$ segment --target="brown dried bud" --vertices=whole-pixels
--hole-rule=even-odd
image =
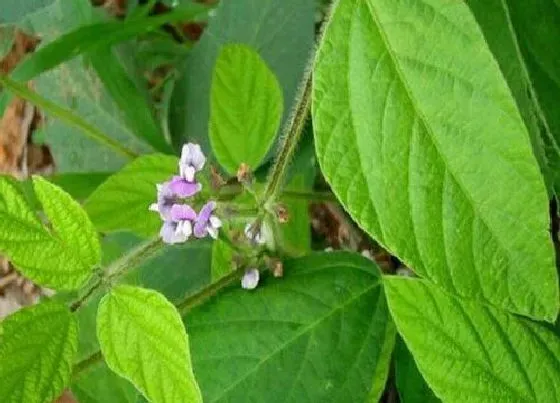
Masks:
[[[212,188],[217,190],[226,184],[226,182],[215,167],[211,165],[210,170],[210,176],[211,184]]]
[[[237,180],[241,183],[246,185],[251,184],[252,180],[252,175],[250,167],[245,163],[241,163],[237,172]]]
[[[289,213],[287,209],[284,205],[279,204],[275,206],[275,209],[276,217],[279,223],[283,224],[288,222],[290,217]]]
[[[273,264],[272,273],[275,278],[279,278],[283,277],[284,271],[283,267],[283,263],[279,260],[277,260],[273,262]]]

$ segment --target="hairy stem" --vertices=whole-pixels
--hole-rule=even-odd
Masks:
[[[153,255],[163,247],[163,243],[159,238],[155,238],[140,245],[108,266],[103,272],[86,290],[80,298],[73,302],[70,306],[70,310],[74,312],[81,308],[91,297],[98,289],[105,285],[110,284],[129,270],[135,268],[142,262]]]
[[[216,282],[204,288],[198,292],[189,296],[175,305],[179,312],[184,315],[193,308],[215,295],[221,290],[239,280],[243,274],[243,270],[237,270],[223,277]]]
[[[283,184],[283,180],[288,166],[295,151],[305,124],[308,114],[311,102],[311,68],[305,74],[302,89],[298,98],[299,102],[288,122],[284,134],[284,140],[276,160],[272,168],[263,196],[263,205],[265,206],[275,200]]]

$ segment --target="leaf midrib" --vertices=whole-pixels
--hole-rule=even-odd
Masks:
[[[400,66],[396,53],[388,39],[371,0],[365,0],[372,20],[375,26],[391,60],[396,74],[404,90],[411,105],[422,124],[433,145],[442,161],[446,170],[455,181],[468,201],[475,215],[489,231],[492,237],[505,253],[509,262],[513,259],[508,248],[504,247],[501,241],[495,234],[491,226],[489,226],[484,215],[478,210],[478,206],[474,201],[470,193],[466,191],[466,187],[453,171],[452,171],[444,153],[442,153],[438,142],[426,117],[419,106],[415,97],[405,78],[406,77]],[[519,276],[519,271],[511,271],[508,264],[507,272]],[[546,309],[536,300],[534,301],[541,306],[541,311]],[[533,290],[531,291],[533,296],[540,295]],[[422,256],[418,252],[418,257],[423,264]],[[520,313],[527,313],[519,310],[517,306],[514,309]],[[517,303],[511,298],[511,304],[517,305]],[[526,282],[527,286],[531,286],[530,282]]]

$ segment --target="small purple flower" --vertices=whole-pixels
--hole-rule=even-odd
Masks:
[[[259,270],[254,268],[250,269],[248,269],[244,274],[241,280],[241,285],[243,289],[252,290],[256,288],[259,282],[260,276]]]
[[[195,173],[203,169],[206,159],[199,144],[188,143],[183,146],[180,160],[179,165],[180,172],[180,176],[189,182],[194,182]]]
[[[189,205],[183,204],[174,204],[170,209],[169,216],[169,220],[164,221],[163,225],[160,231],[160,235],[163,241],[164,242],[170,244],[183,243],[193,234],[193,222],[196,218],[196,212]]]
[[[218,230],[222,225],[221,221],[219,218],[212,214],[216,207],[216,203],[214,201],[210,201],[203,206],[196,219],[194,226],[194,236],[198,238],[202,238],[209,234],[213,239],[217,239],[218,235]]]

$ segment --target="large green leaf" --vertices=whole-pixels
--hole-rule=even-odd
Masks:
[[[413,355],[420,370],[436,394],[445,402],[475,402],[479,403],[516,402],[554,402],[560,400],[560,339],[545,326],[492,307],[478,301],[462,299],[450,294],[424,280],[406,278],[386,277],[385,285],[389,307],[398,329]]]
[[[407,348],[403,340],[399,338],[396,344],[394,353],[395,371],[395,381],[401,403],[436,403],[440,402],[421,375],[415,362],[410,352]]]
[[[560,111],[558,107],[560,96],[560,48],[557,41],[560,36],[560,6],[552,0],[537,0],[529,2],[506,0],[468,0],[467,2],[474,14],[494,55],[498,61],[532,137],[536,154],[540,157],[541,167],[548,180],[548,184],[560,191]]]
[[[129,230],[141,236],[154,236],[161,225],[161,219],[158,214],[148,210],[149,206],[157,200],[156,184],[169,180],[178,169],[178,158],[159,154],[154,154],[139,157],[117,173],[110,177],[92,193],[85,203],[85,208],[98,230],[102,232],[108,232]]]
[[[115,372],[131,381],[151,402],[202,402],[200,391],[192,372],[188,341],[180,316],[173,305],[162,295],[157,292],[137,287],[120,285],[114,288],[100,302],[97,321],[97,332],[102,351],[108,366]]]
[[[242,290],[238,285],[186,315],[186,323],[190,336],[195,373],[207,402],[265,402],[279,400],[286,402],[349,402],[378,401],[387,377],[391,352],[395,337],[394,327],[388,313],[377,267],[371,262],[359,256],[346,253],[334,253],[310,256],[285,262],[285,277],[281,279],[264,279],[255,291]]]
[[[548,203],[546,191],[525,127],[508,87],[468,7],[462,2],[446,2],[438,0],[415,0],[407,3],[390,0],[347,0],[338,3],[319,52],[314,78],[313,109],[317,155],[322,169],[333,190],[356,221],[372,236],[419,274],[464,297],[483,300],[515,312],[551,321],[557,316],[559,302],[558,282],[552,246],[548,234]]]
[[[48,302],[21,310],[0,323],[0,395],[4,403],[40,403],[51,402],[61,394],[65,386],[69,383],[72,369],[72,361],[77,348],[77,339],[78,333],[77,322],[65,305]]]
[[[210,93],[213,69],[219,52],[223,45],[231,43],[244,44],[256,50],[275,74],[280,84],[284,97],[283,119],[286,120],[294,102],[296,90],[313,47],[314,39],[314,13],[315,9],[313,1],[287,0],[280,2],[273,0],[238,0],[220,2],[203,35],[184,64],[181,77],[175,88],[171,106],[170,126],[175,138],[175,145],[179,146],[187,139],[202,144],[204,149],[209,149],[209,139]]]
[[[283,105],[282,91],[274,74],[257,53],[248,46],[235,44],[224,46],[220,52],[214,68],[211,91],[209,132],[212,149],[219,163],[231,174],[235,174],[241,163],[245,163],[254,169],[258,167],[266,155],[273,142],[279,127]]]
[[[85,211],[70,196],[54,185],[39,177],[34,177],[33,184],[37,198],[42,205],[50,224],[47,228],[30,207],[16,182],[5,177],[0,180],[0,214],[2,227],[0,231],[0,249],[22,273],[40,284],[54,288],[69,289],[77,288],[89,278],[95,265],[100,262],[100,248],[97,234]]]

